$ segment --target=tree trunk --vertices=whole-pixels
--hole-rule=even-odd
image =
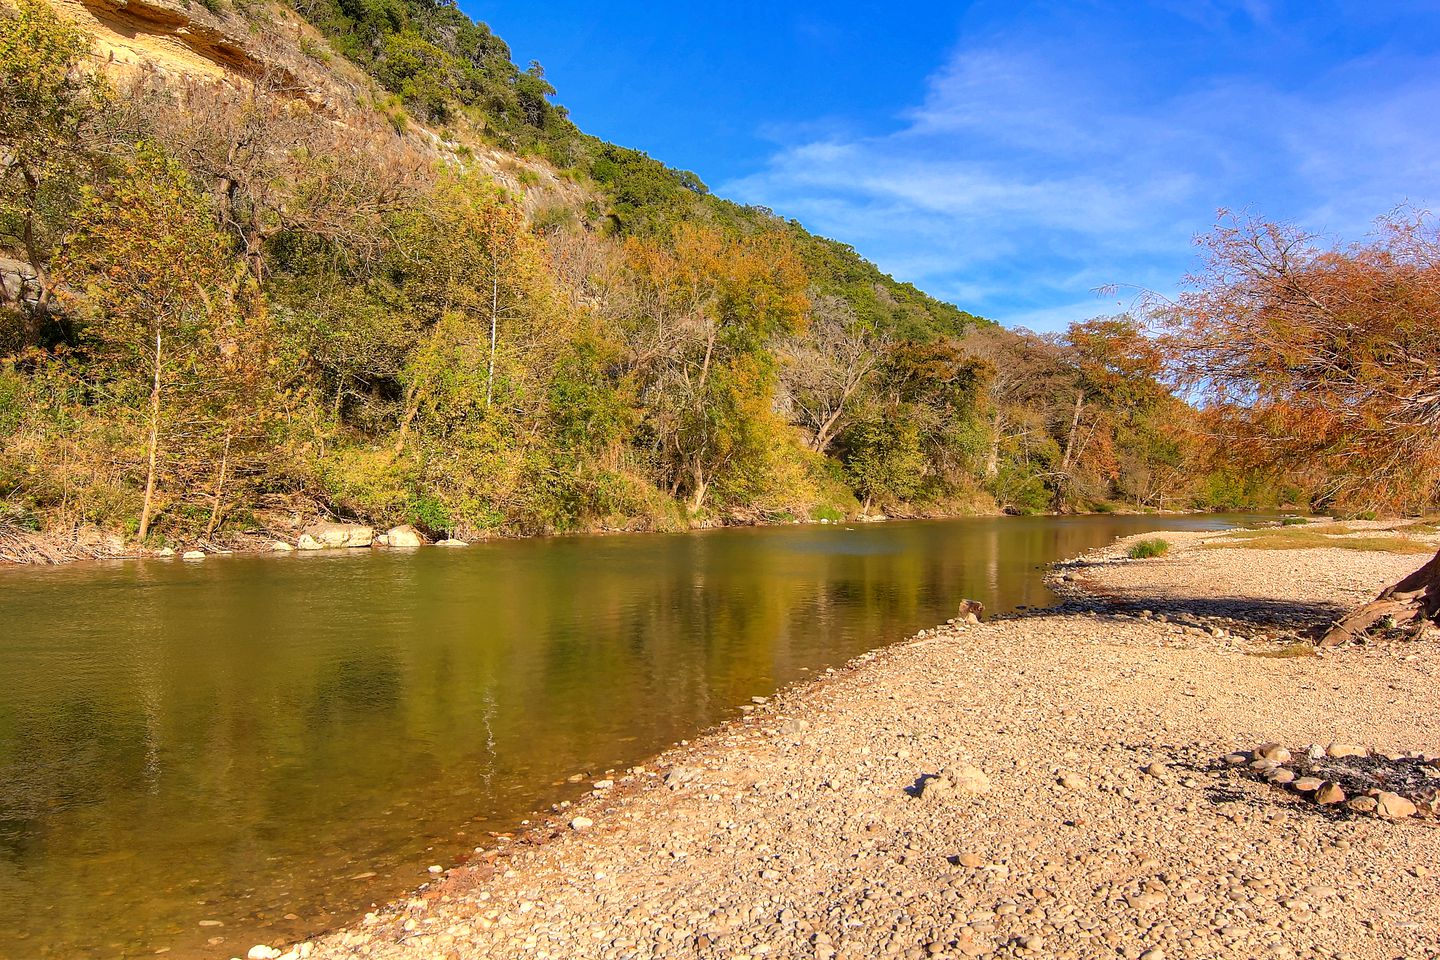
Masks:
[[[1436,556],[1415,572],[1385,590],[1373,601],[1353,611],[1334,624],[1316,644],[1321,647],[1332,647],[1358,638],[1376,624],[1388,617],[1393,617],[1398,625],[1409,625],[1418,631],[1426,622],[1440,620],[1440,551]]]
[[[1084,390],[1077,392],[1072,420],[1059,472],[1059,476],[1051,508],[1058,513],[1064,505],[1064,497],[1075,452],[1075,448],[1084,402]]]
[[[984,472],[985,477],[992,480],[998,476],[999,452],[1005,426],[1005,418],[997,413],[993,426],[993,434],[987,455]]]
[[[400,424],[392,455],[399,456],[403,451],[408,433],[414,419],[418,414],[418,409],[421,402],[420,391],[420,383],[418,379],[408,386],[404,402],[405,413]]]
[[[843,412],[843,400],[820,426],[812,444],[812,450],[823,455],[833,439],[832,433]]]
[[[223,497],[223,491],[228,465],[228,456],[231,444],[232,436],[231,432],[227,429],[220,467],[212,505],[212,509],[207,526],[205,536],[207,541],[212,538],[217,524]]]
[[[1068,437],[1062,460],[1061,471],[1066,473],[1071,465],[1075,450],[1075,445],[1083,407],[1084,395],[1083,391],[1077,393],[1073,415]]]
[[[148,535],[151,516],[156,470],[158,443],[161,387],[161,336],[157,331],[151,401],[149,446],[147,478],[137,539],[143,544]]]
[[[486,409],[490,409],[492,403],[494,370],[498,333],[498,259],[492,262],[492,306],[490,320],[490,331],[486,394]]]
[[[703,505],[708,489],[708,484],[705,478],[704,468],[697,457],[693,465],[692,471],[694,487],[694,497],[689,510],[693,514],[698,513]]]
[[[39,180],[28,167],[22,166],[22,176],[26,184],[27,195],[26,209],[22,231],[22,243],[39,287],[36,307],[41,311],[47,310],[51,297],[48,273],[44,265],[44,259],[35,235],[34,223],[39,189]],[[21,299],[24,295],[22,281],[21,290]]]

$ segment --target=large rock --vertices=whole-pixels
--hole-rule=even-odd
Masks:
[[[1408,799],[1393,792],[1381,791],[1375,798],[1377,804],[1376,811],[1380,816],[1390,819],[1401,819],[1412,816],[1417,812],[1417,806]]]
[[[1326,753],[1330,758],[1364,757],[1368,755],[1368,749],[1363,745],[1334,742],[1327,746]]]
[[[941,770],[938,774],[923,778],[919,785],[919,793],[922,798],[930,799],[954,793],[965,794],[981,794],[989,792],[991,785],[987,775],[978,768],[968,764],[962,764],[956,767],[948,767]]]
[[[988,792],[991,786],[988,776],[981,770],[973,765],[963,764],[955,768],[947,768],[943,773],[949,777],[958,792],[978,794]]]
[[[370,547],[376,535],[372,527],[359,524],[326,522],[312,525],[304,530],[304,536],[308,536],[319,544],[321,548],[351,548]]]
[[[297,549],[303,551],[311,551],[324,549],[324,545],[309,534],[303,532],[297,542]]]
[[[419,547],[426,542],[423,537],[412,525],[407,524],[391,528],[385,535],[388,547]]]

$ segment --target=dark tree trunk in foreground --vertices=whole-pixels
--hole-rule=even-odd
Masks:
[[[1440,620],[1440,551],[1435,556],[1418,570],[1381,593],[1374,601],[1353,611],[1337,622],[1316,644],[1321,647],[1336,646],[1360,637],[1373,626],[1388,617],[1393,618],[1397,625],[1411,624],[1417,630],[1423,628],[1426,622]]]

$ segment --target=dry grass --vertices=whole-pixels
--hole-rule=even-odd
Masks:
[[[1406,536],[1388,535],[1380,532],[1355,530],[1344,524],[1312,524],[1304,527],[1288,526],[1234,531],[1223,535],[1208,545],[1211,548],[1250,549],[1265,550],[1342,549],[1369,552],[1384,552],[1404,554],[1434,554],[1435,545]],[[1413,526],[1404,526],[1406,532],[1428,533]]]

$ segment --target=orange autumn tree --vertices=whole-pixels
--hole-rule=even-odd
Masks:
[[[1290,225],[1230,217],[1202,242],[1207,262],[1178,300],[1155,308],[1167,333],[1166,348],[1182,385],[1204,400],[1226,454],[1245,465],[1292,465],[1310,474],[1320,486],[1323,500],[1346,506],[1409,510],[1433,509],[1440,496],[1440,229],[1422,212],[1385,217],[1371,241],[1338,249]],[[1330,646],[1360,635],[1388,618],[1412,632],[1440,617],[1440,556],[1334,625],[1319,642]]]

